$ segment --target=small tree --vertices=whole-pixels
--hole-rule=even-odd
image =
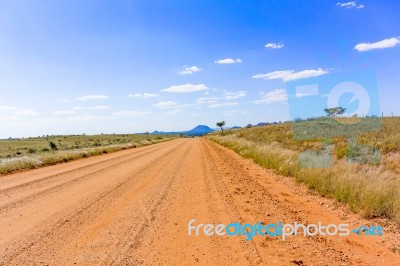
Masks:
[[[328,117],[335,117],[339,115],[341,115],[345,113],[346,109],[342,107],[334,107],[332,108],[325,108],[324,110],[327,114]]]
[[[225,125],[225,121],[220,121],[222,122],[218,122],[217,121],[216,126],[221,128],[222,134],[223,132],[223,126]]]

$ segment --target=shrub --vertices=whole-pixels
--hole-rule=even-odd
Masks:
[[[50,141],[49,143],[50,147],[53,151],[54,152],[56,150],[58,150],[58,148],[56,144],[54,142]]]

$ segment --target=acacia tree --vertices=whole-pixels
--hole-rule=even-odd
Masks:
[[[338,106],[340,107],[326,108],[324,110],[327,114],[328,117],[335,117],[339,115],[344,114],[346,110],[345,108]]]
[[[225,125],[225,121],[220,121],[222,122],[217,122],[216,125],[217,126],[221,128],[223,134],[223,126]]]

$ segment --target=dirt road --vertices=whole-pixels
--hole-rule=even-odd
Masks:
[[[381,238],[352,235],[345,237],[292,236],[283,241],[280,237],[256,236],[250,241],[246,241],[243,236],[225,236],[188,235],[188,221],[196,218],[196,223],[225,224],[236,222],[242,223],[273,222],[331,223],[349,223],[357,227],[365,222],[351,214],[342,213],[328,200],[307,194],[303,188],[260,167],[228,150],[206,140],[196,138],[177,140],[119,152],[21,173],[0,177],[0,263],[6,265],[155,265],[316,265],[400,265],[400,257],[383,246]]]

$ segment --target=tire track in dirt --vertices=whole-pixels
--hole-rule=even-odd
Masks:
[[[143,231],[145,227],[149,227],[154,219],[153,215],[160,202],[164,199],[172,182],[174,181],[177,173],[180,170],[184,163],[183,158],[187,158],[189,153],[189,149],[185,149],[183,153],[176,157],[176,159],[167,169],[163,168],[163,172],[158,173],[162,176],[162,179],[158,186],[155,186],[153,190],[149,193],[138,195],[139,201],[139,207],[142,211],[142,222],[136,226],[134,232],[127,234],[125,240],[118,243],[120,244],[117,248],[118,252],[108,254],[110,255],[104,260],[104,265],[121,265],[124,259],[125,254],[127,253],[129,249],[136,246],[140,246],[140,237],[143,236]]]
[[[205,154],[208,163],[204,166],[208,174],[204,176],[210,176],[212,177],[210,182],[213,182],[215,187],[218,188],[218,192],[223,200],[227,211],[229,214],[232,222],[246,223],[237,208],[233,199],[232,194],[228,190],[225,183],[222,178],[223,175],[226,175],[226,173],[222,173],[220,168],[216,164],[217,161],[215,157],[213,157],[211,147],[207,145],[203,145]],[[251,249],[247,256],[251,264],[259,264],[263,262],[259,251],[253,240],[247,241],[241,238],[241,242],[246,246],[246,249]]]

